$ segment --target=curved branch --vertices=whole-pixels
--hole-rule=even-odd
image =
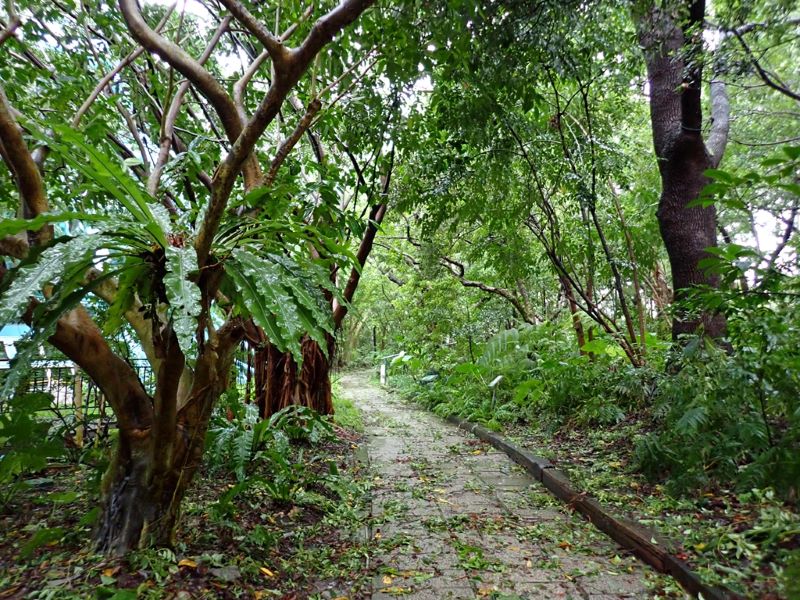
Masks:
[[[282,69],[289,60],[289,52],[283,44],[281,40],[277,38],[237,0],[220,0],[222,4],[226,7],[237,20],[261,42],[271,57],[276,70]]]
[[[180,85],[167,110],[163,116],[159,144],[159,154],[147,182],[147,191],[155,197],[162,174],[169,157],[169,153],[172,143],[175,126],[184,97],[189,88],[190,82],[186,81]],[[209,59],[215,47],[230,24],[231,17],[226,17],[219,25],[204,51],[198,62],[201,66]]]
[[[81,106],[73,119],[71,124],[73,128],[76,128],[87,111],[117,74],[139,57],[145,51],[144,47],[139,46],[124,58],[110,71],[100,80],[94,89]],[[160,32],[174,10],[178,0],[175,0],[168,8],[165,14],[154,30],[156,33]]]
[[[39,170],[23,138],[21,130],[14,116],[14,110],[10,105],[4,89],[0,85],[0,143],[3,149],[3,157],[7,162],[16,182],[22,202],[24,218],[33,218],[48,211],[48,205],[43,184]],[[46,225],[36,234],[37,242],[41,244],[52,238],[52,228]]]
[[[136,0],[119,0],[120,9],[131,33],[146,50],[157,55],[182,74],[206,97],[217,113],[230,140],[235,140],[242,132],[242,125],[232,99],[217,80],[198,62],[177,45],[161,36],[148,25],[140,13]]]
[[[21,24],[21,20],[14,7],[12,0],[9,0],[7,4],[7,10],[9,18],[9,22],[6,26],[0,33],[0,46],[13,36],[16,30]]]
[[[245,106],[245,91],[248,84],[264,62],[269,57],[269,53],[265,50],[252,61],[245,71],[240,79],[233,85],[233,99],[240,117],[243,122],[249,118]]]
[[[214,189],[203,224],[197,237],[196,246],[199,265],[204,265],[210,251],[211,245],[224,213],[237,173],[268,125],[274,120],[285,98],[306,70],[316,55],[333,37],[339,31],[351,23],[376,0],[345,0],[341,4],[316,22],[311,32],[300,48],[292,52],[284,68],[277,70],[271,85],[253,116],[234,143],[230,151],[218,168],[212,180]]]
[[[773,77],[763,68],[744,39],[742,33],[738,30],[732,30],[732,32],[739,42],[748,58],[755,69],[758,75],[767,86],[797,101],[800,101],[800,94],[796,93],[783,85],[775,81]]]
[[[271,164],[270,169],[264,181],[264,185],[270,186],[274,181],[277,175],[279,169],[291,151],[300,139],[308,130],[315,116],[319,111],[321,107],[321,103],[317,97],[309,103],[308,107],[290,136],[282,142]]]

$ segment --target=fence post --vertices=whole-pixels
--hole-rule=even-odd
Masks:
[[[73,369],[74,376],[73,391],[73,402],[75,409],[75,417],[77,423],[75,437],[75,442],[78,448],[82,448],[84,440],[83,409],[82,379],[81,370],[76,365]]]

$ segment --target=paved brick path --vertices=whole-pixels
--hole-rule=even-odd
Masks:
[[[432,414],[370,384],[366,372],[343,376],[342,391],[361,409],[366,425],[367,446],[373,478],[374,537],[394,542],[395,547],[375,564],[373,599],[392,598],[434,599],[447,598],[574,598],[579,599],[648,598],[646,580],[655,574],[563,507],[509,458]]]

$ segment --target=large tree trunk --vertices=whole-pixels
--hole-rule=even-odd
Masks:
[[[639,38],[645,53],[650,91],[650,107],[653,137],[662,183],[662,192],[657,213],[660,231],[669,256],[676,301],[685,298],[692,288],[702,285],[718,288],[719,278],[703,271],[699,266],[701,260],[709,256],[705,249],[716,246],[716,213],[714,207],[690,207],[708,181],[704,171],[717,165],[722,158],[727,140],[728,122],[728,104],[724,86],[721,82],[711,82],[712,124],[707,146],[702,135],[703,119],[701,97],[702,69],[702,30],[706,4],[701,0],[680,0],[681,7],[673,5],[665,9],[652,5],[638,16]],[[723,338],[726,331],[725,317],[721,314],[705,312],[698,318],[676,312],[672,327],[673,338],[700,331],[713,338]]]
[[[719,287],[719,276],[704,271],[698,266],[701,260],[711,256],[705,249],[717,246],[716,212],[713,205],[705,208],[697,206],[689,208],[688,204],[699,197],[701,190],[710,182],[703,172],[713,166],[700,134],[693,132],[683,132],[670,146],[665,154],[662,170],[662,190],[657,213],[660,230],[669,258],[676,301],[684,299],[690,289],[704,285],[714,288]],[[724,315],[706,312],[698,318],[689,318],[677,312],[673,318],[672,333],[674,338],[701,330],[704,334],[718,339],[725,335],[726,325]]]
[[[179,360],[165,360],[159,374],[154,402],[157,417],[154,426],[145,431],[130,431],[121,429],[116,453],[103,481],[102,513],[95,534],[95,543],[98,551],[119,555],[142,546],[172,546],[179,521],[181,503],[201,463],[206,435],[214,403],[228,386],[233,354],[233,349],[218,352],[210,343],[197,361],[195,380],[189,399],[181,409],[176,411],[177,399],[173,394],[171,402],[159,402],[162,393],[168,396],[175,390],[183,367],[182,354]]]
[[[327,358],[318,343],[306,337],[302,341],[303,364],[299,369],[291,353],[283,353],[270,344],[256,353],[255,364],[259,366],[256,371],[256,399],[261,417],[266,418],[291,405],[308,407],[322,414],[333,414],[333,408],[330,377],[330,367],[333,356],[333,340],[329,340],[329,352]]]
[[[121,430],[115,456],[104,478],[102,489],[102,513],[95,532],[95,544],[99,552],[121,555],[132,549],[145,546],[173,546],[179,521],[182,501],[201,464],[206,434],[214,404],[229,383],[233,352],[221,354],[206,351],[198,360],[195,382],[188,403],[175,414],[175,426],[169,426],[169,409],[160,411],[156,416],[167,423],[167,427],[156,426],[145,432],[132,432]],[[171,373],[162,367],[159,384],[170,377],[179,378],[181,370],[173,364]]]
[[[162,345],[163,359],[159,367],[154,395],[150,399],[131,366],[114,354],[85,310],[79,308],[61,318],[50,341],[65,354],[81,361],[81,365],[98,385],[112,406],[118,420],[119,438],[114,457],[103,481],[102,512],[95,531],[95,544],[98,551],[118,555],[145,545],[172,545],[178,522],[181,502],[201,462],[206,433],[214,403],[227,386],[234,353],[241,331],[240,322],[231,322],[218,331],[214,341],[208,341],[197,358],[193,383],[187,399],[179,399],[178,394],[185,360],[174,336],[168,330],[169,339]]]
[[[149,439],[135,443],[120,439],[113,461],[104,478],[102,489],[103,495],[101,516],[95,534],[95,543],[98,551],[116,555],[124,555],[128,550],[148,545],[171,545],[179,514],[178,508],[186,488],[178,490],[180,477],[175,477],[174,471],[166,476],[154,477],[154,446]],[[193,472],[185,477],[190,482]]]

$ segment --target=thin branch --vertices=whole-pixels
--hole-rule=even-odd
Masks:
[[[162,174],[169,157],[169,153],[172,143],[175,126],[184,97],[189,87],[190,83],[186,81],[180,85],[173,98],[168,109],[163,115],[160,134],[159,146],[159,154],[147,183],[147,190],[152,196],[156,195]],[[226,17],[219,25],[198,61],[201,66],[207,61],[230,23],[232,17]]]
[[[177,45],[158,34],[146,23],[139,10],[136,0],[119,0],[120,9],[132,35],[147,50],[157,55],[182,74],[207,98],[222,122],[229,140],[234,141],[242,133],[242,123],[232,99],[218,81],[197,61]],[[241,157],[243,162],[247,155]]]
[[[289,61],[290,57],[290,53],[279,38],[277,38],[237,0],[219,0],[225,6],[237,20],[261,42],[269,54],[276,70],[283,69]]]
[[[797,101],[800,101],[800,94],[796,93],[778,82],[762,67],[759,61],[755,56],[741,33],[737,30],[732,30],[732,32],[739,42],[745,52],[747,57],[756,70],[758,75],[767,86]]]
[[[792,207],[790,215],[788,219],[784,220],[786,227],[782,236],[778,244],[770,256],[766,270],[771,272],[781,254],[788,244],[795,230],[798,211],[800,207],[796,202]]]
[[[291,151],[300,139],[308,130],[315,116],[319,111],[321,107],[321,103],[317,97],[309,103],[305,113],[290,136],[282,142],[271,164],[270,169],[264,180],[264,185],[269,186],[273,183],[277,175],[279,169]]]
[[[390,187],[394,164],[395,152],[394,145],[390,151],[389,164],[383,178],[383,183],[381,191],[381,201],[372,207],[368,220],[367,227],[362,237],[356,256],[359,267],[352,268],[343,292],[344,303],[339,304],[334,300],[333,320],[335,328],[339,328],[348,311],[348,305],[352,300],[360,281],[362,270],[372,250],[375,238],[388,208],[387,199]]]
[[[285,98],[306,70],[316,55],[338,32],[351,23],[376,0],[344,0],[341,4],[317,21],[301,47],[291,53],[287,63],[283,69],[277,70],[271,85],[249,122],[233,144],[231,150],[219,166],[213,177],[214,188],[204,222],[197,237],[196,244],[199,265],[203,265],[208,257],[212,241],[223,216],[238,171],[267,127],[275,118]],[[131,0],[119,0],[123,2]]]
[[[124,58],[110,71],[100,80],[94,89],[81,106],[73,119],[71,124],[73,128],[76,128],[85,114],[96,100],[100,94],[121,71],[139,57],[146,50],[141,46],[139,46]],[[178,0],[174,0],[167,10],[165,14],[157,25],[154,31],[158,33],[163,28],[176,6]]]
[[[254,59],[247,68],[240,79],[233,85],[233,99],[240,117],[244,122],[249,118],[247,112],[245,104],[245,94],[246,88],[249,83],[269,56],[269,53],[265,50]]]

